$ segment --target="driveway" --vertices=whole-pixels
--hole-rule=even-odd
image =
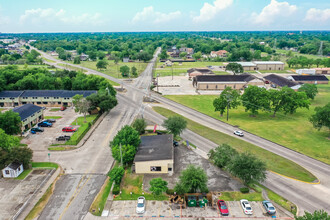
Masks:
[[[174,173],[172,176],[164,175],[145,174],[143,181],[144,190],[149,191],[150,186],[149,184],[150,180],[154,178],[160,177],[168,182],[168,188],[173,189],[176,183],[178,182],[181,171],[185,169],[190,165],[200,166],[206,171],[208,178],[208,187],[209,191],[219,192],[222,191],[239,191],[240,188],[245,186],[243,184],[230,176],[229,174],[217,167],[212,164],[207,160],[197,154],[193,151],[184,146],[174,147],[175,162],[174,163]]]

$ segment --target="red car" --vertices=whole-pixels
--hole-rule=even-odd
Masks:
[[[217,202],[219,210],[222,216],[228,216],[229,214],[229,212],[226,204],[224,200],[218,200],[218,202]]]
[[[63,130],[61,131],[66,132],[74,132],[78,129],[71,127],[65,127],[61,129]]]
[[[61,106],[60,110],[62,111],[66,110],[67,107],[65,106]]]

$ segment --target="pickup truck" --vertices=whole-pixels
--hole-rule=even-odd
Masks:
[[[65,141],[70,140],[71,137],[66,135],[63,135],[58,137],[57,136],[56,141]]]

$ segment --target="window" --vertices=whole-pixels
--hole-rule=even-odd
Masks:
[[[37,104],[41,104],[41,102],[37,102]]]
[[[20,169],[22,168],[18,167],[18,171],[22,170]]]
[[[271,67],[269,67],[269,70],[271,70]]]
[[[5,174],[8,174],[6,175],[10,174],[9,170],[5,170]]]
[[[26,102],[22,102],[23,105],[28,103],[26,103]]]
[[[233,88],[236,89],[236,85],[235,83]]]
[[[43,102],[43,104],[48,104],[48,102]]]
[[[209,87],[207,84],[206,88],[208,89]]]
[[[160,171],[161,171],[161,167],[156,167],[152,166],[154,167],[150,167],[150,171],[157,171],[155,172]]]
[[[216,85],[215,87],[217,90],[218,86],[218,85]]]
[[[58,102],[58,104],[61,104],[61,102]]]
[[[172,168],[168,168],[168,171],[172,171]]]

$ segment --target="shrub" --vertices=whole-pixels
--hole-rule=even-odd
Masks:
[[[241,188],[240,187],[240,192],[243,193],[249,193],[249,188],[245,187]]]
[[[112,192],[114,195],[118,195],[120,192],[120,185],[119,184],[115,184],[113,188]]]
[[[175,193],[174,189],[167,189],[166,192],[166,194],[170,195],[174,195],[174,191]]]

